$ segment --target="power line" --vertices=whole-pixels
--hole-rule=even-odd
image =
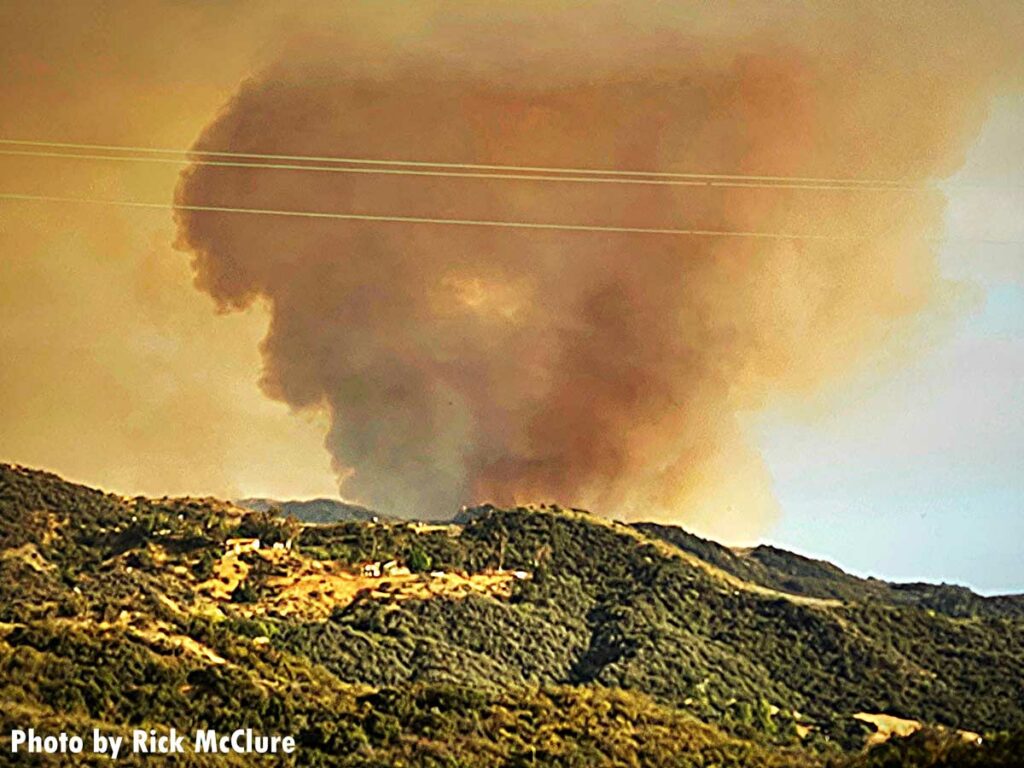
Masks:
[[[654,179],[672,179],[698,181],[716,180],[765,184],[771,186],[786,184],[823,184],[854,188],[868,186],[912,190],[929,190],[940,189],[936,184],[917,184],[904,179],[872,179],[854,178],[679,172],[565,167],[461,163],[334,156],[279,154],[214,150],[160,148],[140,146],[30,140],[0,139],[0,145],[42,147],[49,148],[179,155],[189,157],[215,157],[296,162],[316,162],[393,167],[426,168],[527,173],[569,174],[605,177],[648,177]],[[979,188],[1022,189],[1014,185],[970,184],[950,184],[943,188]]]
[[[767,240],[803,240],[829,242],[851,242],[871,239],[874,235],[843,235],[811,234],[645,227],[470,219],[461,219],[409,216],[238,207],[217,205],[183,204],[12,193],[0,193],[0,200],[64,203],[113,206],[133,208],[258,215],[334,220],[423,224],[471,227],[490,227],[510,229],[591,232],[615,234],[641,234],[733,238],[753,238]],[[1010,245],[1024,244],[1024,241],[944,238],[921,238],[929,242]]]
[[[643,227],[626,227],[602,225],[548,223],[499,220],[457,219],[411,216],[386,215],[276,209],[252,208],[212,205],[182,204],[8,193],[0,193],[0,199],[28,201],[93,204],[140,208],[205,212],[230,213],[358,221],[430,224],[540,230],[648,234],[735,237],[754,237],[766,239],[780,239],[847,240],[852,238],[826,235],[791,235],[772,233]]]
[[[62,158],[88,160],[158,163],[182,166],[189,165],[265,170],[309,171],[356,174],[532,181],[545,182],[623,184],[662,186],[815,190],[906,192],[937,192],[935,187],[891,186],[853,186],[833,184],[801,183],[768,183],[709,179],[705,180],[553,175],[460,171],[441,171],[387,168],[368,168],[298,164],[271,162],[251,162],[122,155],[111,155],[0,149],[0,156],[44,158]]]
[[[11,156],[162,163],[177,165],[192,165],[254,169],[291,170],[358,174],[414,176],[561,182],[710,187],[757,187],[791,189],[823,189],[860,190],[864,187],[816,185],[765,184],[709,180],[652,179],[604,177],[544,176],[546,175],[438,171],[384,168],[356,168],[341,166],[323,166],[283,163],[223,161],[180,158],[169,158],[123,155],[119,156],[71,153],[65,152],[42,152],[7,150],[0,150],[0,155]],[[882,191],[923,191],[916,188],[879,187],[874,189]]]

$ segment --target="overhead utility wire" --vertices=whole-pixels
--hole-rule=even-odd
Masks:
[[[893,186],[854,186],[820,183],[769,183],[708,179],[704,180],[552,175],[498,173],[494,172],[442,171],[384,168],[361,168],[269,162],[250,162],[121,155],[109,155],[0,149],[0,156],[11,156],[41,158],[63,158],[87,160],[158,163],[183,166],[190,165],[251,169],[326,172],[355,174],[535,181],[546,182],[624,184],[659,186],[816,190],[914,192],[936,192],[935,187]]]
[[[260,215],[335,220],[406,223],[474,227],[491,227],[511,229],[687,236],[734,238],[751,238],[773,240],[807,240],[833,242],[845,242],[871,239],[872,235],[846,235],[775,233],[766,232],[643,227],[494,220],[442,218],[414,216],[386,215],[239,207],[215,205],[185,204],[11,193],[0,193],[0,200],[88,204],[135,208]],[[1024,244],[1020,241],[983,240],[940,238],[925,238],[930,242],[988,243],[1001,245]]]
[[[636,178],[589,176],[551,176],[532,173],[511,173],[456,171],[434,171],[387,168],[347,168],[343,166],[301,165],[285,163],[265,163],[177,158],[134,157],[129,155],[90,155],[62,152],[28,152],[21,150],[0,150],[0,156],[38,158],[68,158],[74,160],[99,160],[141,163],[161,163],[180,166],[191,165],[260,170],[305,171],[401,176],[432,176],[446,178],[462,178],[530,181],[555,181],[594,184],[632,184],[658,186],[741,187],[761,189],[833,189],[849,191],[895,191],[899,193],[933,193],[937,188],[928,186],[850,186],[841,184],[811,183],[773,183],[711,179],[699,180],[691,179]]]
[[[215,150],[160,148],[140,146],[30,140],[0,139],[1,145],[159,154],[169,154],[190,157],[220,157],[259,160],[338,163],[375,166],[521,172],[620,177],[645,177],[690,180],[716,180],[746,182],[763,182],[770,186],[778,184],[832,184],[855,188],[871,186],[928,190],[940,188],[937,184],[914,184],[906,180],[735,174],[655,171],[615,169],[461,163],[334,156],[262,153]],[[1020,189],[1020,186],[981,184],[947,184],[941,188],[985,188]]]

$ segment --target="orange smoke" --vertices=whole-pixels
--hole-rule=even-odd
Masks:
[[[611,514],[694,521],[722,536],[750,536],[776,513],[768,473],[742,430],[741,415],[826,387],[855,372],[902,356],[956,307],[960,290],[939,276],[932,239],[941,235],[943,200],[939,193],[585,184],[237,169],[196,165],[182,175],[178,203],[453,218],[864,236],[842,241],[776,240],[540,231],[295,219],[179,210],[180,243],[193,253],[197,285],[227,310],[265,301],[273,318],[263,346],[265,392],[300,409],[326,409],[333,423],[327,440],[345,495],[392,512],[432,517],[470,501],[554,500]],[[726,19],[699,8],[635,12],[610,6],[468,15],[436,12],[407,25],[341,25],[297,42],[278,62],[245,81],[196,144],[201,149],[491,164],[923,180],[954,172],[996,89],[1020,83],[1011,3],[968,16],[961,5],[857,4],[819,14],[776,11]]]

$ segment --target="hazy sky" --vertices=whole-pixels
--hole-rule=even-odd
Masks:
[[[322,428],[264,397],[256,386],[264,318],[258,308],[247,315],[216,316],[208,299],[192,289],[188,258],[171,247],[176,232],[169,212],[0,204],[0,425],[2,458],[55,469],[74,479],[125,492],[156,494],[233,494],[268,491],[286,495],[330,494],[338,489],[322,446]],[[255,4],[241,14],[237,5],[181,2],[37,3],[0,3],[0,135],[18,138],[80,139],[85,142],[187,147],[253,65],[269,21]],[[169,200],[180,168],[2,158],[0,176],[4,190]]]
[[[941,265],[948,276],[973,281],[985,291],[973,309],[961,314],[953,336],[888,379],[853,394],[818,420],[798,423],[782,414],[766,415],[759,426],[761,438],[785,515],[771,537],[773,542],[830,558],[861,574],[880,574],[899,579],[948,580],[991,592],[1024,590],[1024,564],[1020,542],[1024,540],[1024,245],[944,244]],[[983,132],[975,141],[963,168],[947,184],[949,200],[945,226],[949,237],[1024,241],[1024,98],[1006,97],[997,100]],[[971,181],[1018,188],[1014,191],[963,189]]]
[[[187,255],[171,247],[177,232],[169,212],[0,202],[0,459],[53,469],[75,480],[126,493],[304,496],[337,494],[337,482],[325,444],[326,418],[312,409],[297,414],[260,392],[261,343],[270,313],[258,303],[243,313],[218,314],[208,296],[195,289]],[[963,582],[985,591],[1024,590],[1024,403],[1024,251],[1020,245],[944,244],[940,255],[943,275],[973,285],[974,299],[955,319],[955,329],[900,367],[849,381],[810,399],[778,403],[743,420],[765,461],[782,515],[767,537],[775,544],[828,558],[860,574]],[[251,72],[272,59],[291,31],[309,22],[265,3],[168,2],[7,2],[0,5],[0,137],[188,148]],[[947,237],[1024,240],[1024,96],[1010,93],[996,98],[958,173],[948,180]],[[169,201],[180,168],[0,156],[0,191]],[[411,13],[376,14],[369,4],[352,6],[351,26],[380,23],[401,30],[416,23]],[[980,181],[1017,190],[965,189],[957,184]]]

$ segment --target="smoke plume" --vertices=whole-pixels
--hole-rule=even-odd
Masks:
[[[598,184],[241,169],[195,165],[182,174],[179,204],[838,236],[859,239],[799,240],[523,230],[306,219],[178,210],[180,244],[192,252],[197,285],[227,311],[265,302],[272,319],[263,347],[265,393],[298,409],[326,409],[332,424],[327,440],[345,495],[391,512],[431,516],[450,512],[462,502],[552,500],[617,516],[675,519],[732,539],[754,535],[776,514],[769,475],[741,424],[745,414],[822,391],[857,373],[903,359],[956,310],[965,292],[939,275],[933,239],[942,235],[943,197],[938,192]],[[244,82],[197,142],[197,149],[490,164],[928,181],[954,172],[998,89],[1020,86],[1020,23],[1010,4],[825,4],[821,15],[804,6],[731,6],[728,13],[675,3],[670,11],[626,5],[524,6],[517,11],[419,6],[405,17],[331,19]]]

